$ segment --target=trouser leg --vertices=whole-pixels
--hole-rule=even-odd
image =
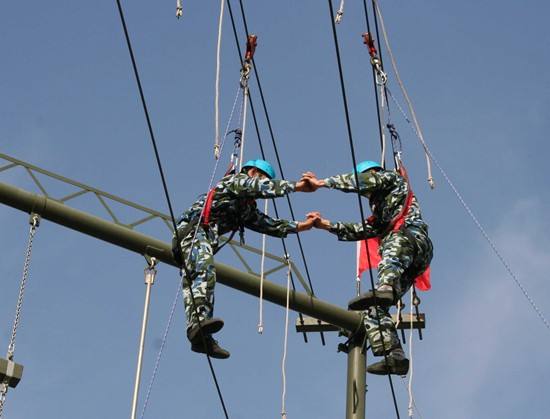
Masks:
[[[190,274],[191,278],[184,277],[183,293],[187,323],[188,329],[198,324],[198,320],[203,321],[212,317],[214,309],[214,291],[216,280],[216,273],[214,264],[212,243],[206,231],[201,226],[198,230],[194,242],[191,237],[186,237],[182,242],[182,246],[183,256]]]
[[[389,233],[382,241],[380,247],[381,260],[378,266],[378,287],[385,285],[391,286],[398,297],[405,293],[412,284],[412,278],[404,273],[414,262],[416,248],[414,243],[411,238],[399,231]]]
[[[397,332],[388,308],[382,307],[370,307],[365,313],[365,317],[364,321],[368,338],[374,355],[379,356],[401,348],[401,344],[398,337]],[[379,326],[378,317],[381,321]]]

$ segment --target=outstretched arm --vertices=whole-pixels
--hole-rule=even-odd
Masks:
[[[307,214],[308,218],[315,219],[314,226],[317,228],[329,231],[337,236],[340,241],[357,241],[377,236],[378,234],[372,225],[366,222],[365,223],[366,229],[364,229],[362,223],[348,223],[338,222],[334,223],[327,219],[324,219],[319,212],[311,212]]]
[[[288,233],[295,233],[308,230],[312,228],[315,222],[316,218],[312,217],[307,219],[304,221],[294,221],[272,218],[257,209],[250,218],[246,220],[245,225],[248,228],[254,231],[276,237],[286,237]]]
[[[354,172],[333,176],[323,179],[318,179],[314,173],[310,172],[307,172],[302,175],[302,180],[309,182],[312,187],[316,189],[320,187],[324,187],[338,189],[344,192],[357,192],[356,180]],[[358,174],[359,184],[359,192],[362,194],[368,194],[386,187],[387,179],[383,176],[381,172],[370,171]]]
[[[294,191],[311,192],[313,191],[309,184],[303,180],[297,182],[282,180],[271,180],[266,178],[254,177],[248,176],[245,172],[234,176],[227,182],[222,182],[219,184],[236,197],[256,199],[259,198],[275,198],[284,196]]]

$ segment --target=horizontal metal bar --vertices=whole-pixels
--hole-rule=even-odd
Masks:
[[[317,318],[302,316],[303,319],[296,319],[296,331],[301,333],[308,332],[330,332],[339,331],[341,328],[333,324],[318,320]],[[405,329],[403,330],[411,329],[411,316],[408,312],[402,315],[402,320],[397,325],[397,315],[393,313],[392,319],[396,325],[396,329]],[[413,329],[425,329],[425,313],[419,313],[418,319],[415,313],[412,317],[412,321]]]
[[[142,255],[146,254],[170,265],[177,266],[171,251],[171,245],[128,228],[72,208],[58,201],[8,185],[0,182],[0,202],[4,204],[28,213],[33,212],[39,214],[42,218],[102,240]],[[361,325],[361,318],[358,313],[346,310],[303,293],[291,291],[290,296],[290,309],[297,311],[353,332],[359,329]],[[259,296],[260,290],[260,282],[258,276],[243,272],[222,263],[216,263],[217,279],[220,283],[254,296]],[[263,295],[266,300],[284,307],[286,303],[286,288],[264,279]]]

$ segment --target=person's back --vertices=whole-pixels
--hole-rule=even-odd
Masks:
[[[258,210],[255,200],[261,198],[265,199],[281,197],[295,191],[305,191],[307,183],[303,181],[293,182],[282,180],[273,180],[275,173],[270,164],[263,160],[251,160],[244,165],[240,173],[225,175],[208,194],[201,195],[182,215],[178,223],[177,234],[173,243],[174,253],[180,260],[186,275],[183,292],[187,322],[187,336],[191,343],[191,349],[196,352],[207,353],[212,357],[221,358],[229,358],[229,352],[218,346],[211,334],[218,332],[223,326],[223,321],[218,318],[213,318],[216,271],[214,263],[214,255],[220,249],[219,236],[227,233],[240,231],[242,240],[245,228],[276,237],[284,237],[289,233],[295,233],[312,228],[313,220],[301,222],[272,218]]]

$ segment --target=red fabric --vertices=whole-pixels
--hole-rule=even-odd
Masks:
[[[431,289],[430,274],[431,274],[429,265],[428,267],[422,274],[415,278],[415,284],[417,289],[421,291],[427,291]]]
[[[202,224],[206,225],[209,224],[212,204],[215,192],[215,191],[214,187],[208,192],[205,204],[203,210],[203,215]]]
[[[360,241],[357,258],[357,277],[360,277],[365,270],[377,267],[382,258],[379,253],[380,237],[376,237]],[[409,192],[402,210],[394,219],[392,223],[391,231],[396,231],[402,228],[407,214],[411,206],[414,195],[409,182]],[[414,279],[415,287],[421,291],[427,291],[431,289],[430,274],[430,266],[423,273]],[[404,177],[408,181],[408,176],[405,168],[401,164],[399,171],[400,175]],[[374,217],[370,216],[367,222],[374,222]],[[368,247],[368,256],[367,253],[367,245]]]
[[[376,237],[371,239],[363,240],[358,243],[358,246],[360,246],[358,256],[358,269],[357,276],[360,277],[365,270],[374,268],[378,266],[378,264],[381,260],[379,253],[379,249],[380,239]],[[369,251],[367,257],[366,243],[368,246]]]
[[[380,238],[372,238],[365,241],[365,240],[358,242],[359,251],[358,252],[357,277],[361,277],[362,273],[368,269],[376,268],[381,260],[381,257],[379,253]],[[431,289],[431,284],[430,277],[431,271],[429,266],[423,273],[414,279],[414,283],[417,289],[421,291],[427,291]],[[369,250],[367,257],[367,248],[365,244],[366,242]]]

